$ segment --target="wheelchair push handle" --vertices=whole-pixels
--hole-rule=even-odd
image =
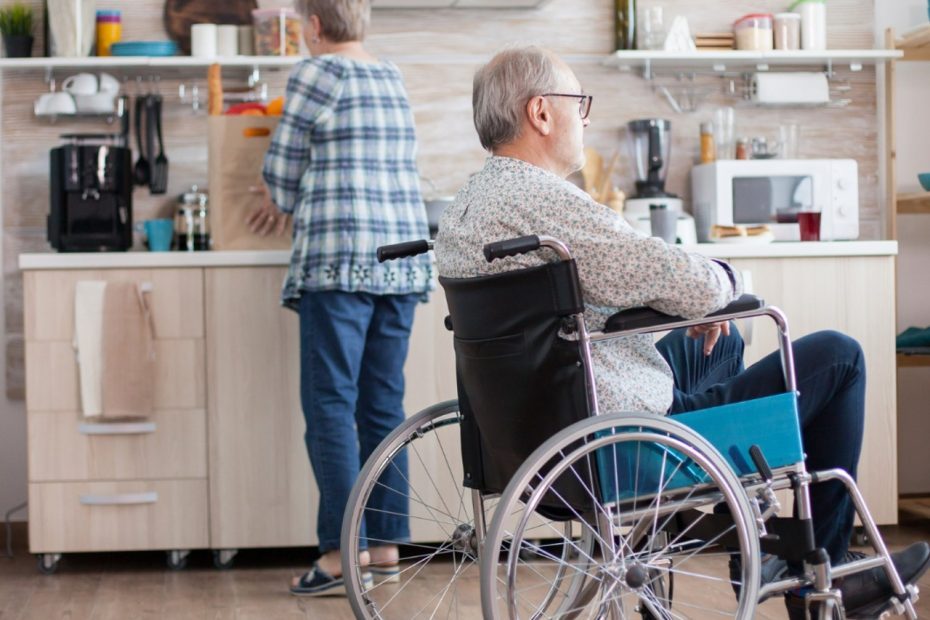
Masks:
[[[379,262],[415,256],[427,252],[432,249],[432,242],[428,240],[416,240],[378,247],[377,250],[377,258]]]
[[[535,235],[531,235],[486,244],[483,249],[484,255],[487,261],[491,262],[496,259],[527,253],[539,249],[541,244],[539,236]]]

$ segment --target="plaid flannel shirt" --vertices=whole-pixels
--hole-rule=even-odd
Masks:
[[[378,264],[375,251],[379,246],[428,237],[428,226],[417,174],[414,121],[400,72],[393,63],[366,63],[335,55],[324,55],[299,62],[289,77],[283,114],[265,159],[263,175],[276,205],[283,212],[293,214],[293,251],[282,293],[282,303],[294,309],[303,291],[334,290],[380,294],[426,293],[432,286],[432,261],[428,255]]]

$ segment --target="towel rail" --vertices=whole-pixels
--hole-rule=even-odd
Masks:
[[[83,423],[79,424],[78,429],[81,434],[88,435],[125,435],[148,434],[156,432],[157,428],[155,422],[133,422],[115,423]]]
[[[95,506],[128,505],[155,504],[158,500],[158,492],[133,493],[108,495],[86,494],[79,497],[81,505]]]

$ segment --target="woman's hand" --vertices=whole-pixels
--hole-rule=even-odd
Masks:
[[[281,236],[287,228],[290,219],[289,215],[280,212],[272,200],[267,186],[263,183],[260,187],[249,188],[251,192],[262,194],[261,204],[247,216],[246,223],[249,227],[250,231],[261,236],[272,234],[276,236]]]
[[[704,336],[703,351],[705,356],[710,355],[721,334],[728,336],[730,335],[730,325],[728,321],[722,322],[710,323],[689,327],[686,332],[688,336],[694,339]]]

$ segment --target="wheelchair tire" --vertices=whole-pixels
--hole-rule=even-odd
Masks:
[[[573,424],[545,442],[524,462],[502,494],[490,526],[482,554],[480,575],[483,616],[488,620],[563,617],[630,617],[637,614],[643,618],[753,617],[758,597],[761,566],[759,538],[751,504],[739,481],[717,450],[694,431],[671,419],[645,414],[616,414],[593,417]],[[573,530],[596,540],[595,552],[586,554],[587,566],[581,564],[583,587],[572,593],[556,579],[564,573],[554,557],[548,562],[523,562],[519,552],[535,534],[526,528],[543,499],[561,498],[556,480],[581,482],[590,500],[585,507],[565,502],[565,507],[572,515]],[[577,577],[578,565],[567,573]],[[553,588],[565,595],[552,597]]]
[[[409,418],[382,441],[365,463],[354,486],[345,511],[341,535],[342,567],[348,598],[356,618],[390,620],[416,617],[471,618],[476,616],[478,593],[477,571],[478,545],[471,490],[462,486],[463,477],[461,460],[458,456],[460,415],[457,400],[434,405]],[[434,532],[436,537],[428,542],[416,541],[402,544],[400,561],[390,579],[381,571],[359,566],[359,553],[366,547],[395,542],[371,538],[363,533],[363,521],[369,533],[373,521],[386,511],[371,506],[372,495],[377,493],[401,499],[406,508],[392,511],[416,523],[420,531]],[[442,497],[440,489],[458,488],[458,498],[453,505]],[[400,478],[386,484],[385,472],[401,471]],[[418,474],[404,465],[419,461]]]

